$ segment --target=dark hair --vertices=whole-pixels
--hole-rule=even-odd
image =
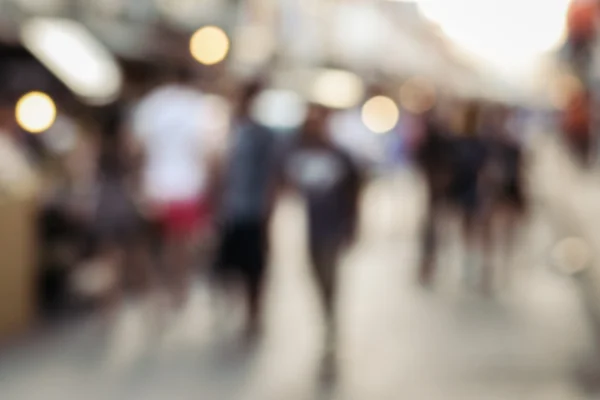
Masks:
[[[255,79],[245,83],[242,88],[241,93],[240,100],[242,104],[246,104],[251,101],[259,94],[263,91],[266,86],[265,82],[261,79]]]
[[[156,69],[156,83],[160,85],[161,84],[179,84],[184,85],[189,84],[195,80],[196,74],[194,69],[190,65],[184,64],[186,65],[163,65]]]
[[[464,122],[464,133],[469,135],[473,135],[477,132],[479,125],[479,121],[481,110],[480,105],[476,102],[469,102],[466,106],[464,117],[465,117]]]
[[[119,103],[115,103],[102,110],[101,121],[102,136],[100,157],[99,162],[100,172],[105,175],[119,177],[126,169],[126,160],[123,159],[122,144],[122,125],[124,118],[123,105]]]
[[[102,122],[101,123],[102,134],[105,136],[114,136],[118,134],[121,128],[122,124],[124,120],[124,106],[121,102],[117,102],[103,108],[100,112],[99,118]]]
[[[3,109],[11,108],[15,106],[17,101],[17,97],[14,93],[6,91],[7,90],[0,90],[0,108]]]
[[[196,76],[191,66],[185,65],[180,66],[176,66],[173,72],[173,77],[176,82],[183,84],[187,84],[193,81]]]
[[[320,132],[323,123],[329,116],[332,110],[327,107],[316,103],[310,103],[309,106],[308,113],[302,131],[306,134],[313,135],[316,133],[323,133]]]
[[[250,108],[252,104],[254,99],[262,92],[266,85],[263,80],[259,79],[254,79],[243,84],[240,91],[238,101],[238,115],[244,116],[250,113]]]

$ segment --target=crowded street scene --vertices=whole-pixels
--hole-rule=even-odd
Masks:
[[[590,400],[600,398],[600,199],[600,0],[0,0],[0,395],[1,400],[75,399],[340,400]]]

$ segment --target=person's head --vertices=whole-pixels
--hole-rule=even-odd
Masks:
[[[490,123],[493,134],[500,136],[504,136],[506,132],[506,127],[509,116],[509,109],[502,104],[498,104],[493,107],[490,118],[491,118]]]
[[[329,118],[331,110],[324,106],[316,104],[310,104],[308,110],[302,133],[304,138],[319,141],[326,141],[328,132],[327,127],[327,122]]]
[[[98,111],[97,119],[99,123],[100,133],[100,148],[101,152],[100,165],[103,170],[108,171],[119,171],[127,155],[123,137],[124,121],[123,104],[119,103],[115,103]]]
[[[476,136],[479,130],[480,117],[481,111],[480,104],[475,101],[471,101],[473,102],[468,102],[465,106],[463,117],[463,124],[461,133],[465,136],[470,137]]]
[[[195,81],[196,77],[195,71],[191,67],[187,65],[179,65],[177,66],[165,68],[159,78],[159,84],[168,85],[173,84],[186,86],[191,84]]]
[[[488,103],[482,103],[480,108],[479,117],[479,125],[482,130],[486,134],[491,134],[495,129],[496,125],[498,108],[497,109],[497,104],[490,102]]]
[[[248,117],[251,111],[252,106],[254,101],[259,94],[263,91],[265,87],[265,83],[260,79],[254,79],[254,80],[247,82],[242,86],[239,94],[238,103],[238,108],[237,112],[240,117]]]
[[[365,94],[366,98],[372,98],[372,97],[385,95],[385,91],[383,87],[381,85],[375,83],[369,84],[366,89],[366,93]]]
[[[15,103],[8,95],[4,95],[0,94],[0,130],[13,130],[15,123]]]
[[[440,104],[426,111],[420,115],[422,120],[429,128],[434,129],[441,131],[445,131],[450,130],[448,126],[449,122],[447,106]]]
[[[124,108],[124,103],[118,102],[105,107],[106,108],[102,109],[101,116],[101,122],[102,134],[106,136],[117,136],[122,129],[124,120],[123,112]]]

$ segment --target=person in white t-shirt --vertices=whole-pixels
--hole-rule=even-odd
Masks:
[[[192,262],[193,244],[198,232],[206,223],[208,215],[207,194],[208,173],[207,169],[206,123],[208,118],[203,93],[187,86],[172,84],[157,88],[141,101],[134,110],[131,125],[132,133],[143,154],[143,160],[141,174],[141,192],[143,200],[153,219],[160,225],[165,245],[165,267],[170,270],[171,288],[177,304],[182,305],[188,296],[187,280]]]

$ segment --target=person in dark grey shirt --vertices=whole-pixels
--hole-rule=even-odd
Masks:
[[[333,367],[334,342],[336,338],[335,329],[335,308],[338,263],[340,255],[353,240],[357,229],[358,211],[358,203],[362,180],[360,172],[350,154],[339,148],[333,143],[326,128],[329,111],[324,107],[313,105],[309,111],[306,123],[299,135],[285,150],[278,164],[279,186],[297,191],[306,201],[308,225],[308,238],[310,257],[317,286],[323,305],[328,326],[328,338],[325,368]]]
[[[221,227],[221,239],[217,256],[216,269],[217,279],[228,287],[236,279],[241,279],[247,300],[248,310],[248,333],[254,335],[259,325],[264,271],[268,260],[268,243],[267,232],[271,183],[275,137],[271,130],[253,121],[250,117],[250,108],[254,99],[261,89],[260,83],[254,82],[245,87],[241,97],[237,117],[233,124],[231,145],[225,166],[222,185],[222,197],[220,213]]]

